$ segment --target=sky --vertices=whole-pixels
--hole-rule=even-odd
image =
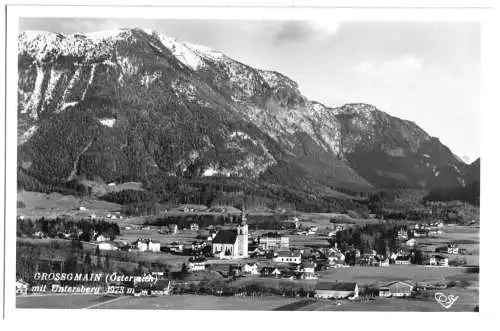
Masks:
[[[24,18],[20,20],[20,30],[41,30],[66,33],[84,33],[124,27],[139,27],[165,33],[181,40],[214,48],[237,60],[257,68],[275,70],[288,76],[297,82],[301,91],[308,99],[318,101],[328,106],[339,106],[343,104],[361,102],[371,104],[390,115],[413,121],[432,136],[437,137],[457,155],[469,163],[480,157],[480,98],[481,32],[479,23],[469,22],[418,22],[316,21],[199,20],[151,19]]]

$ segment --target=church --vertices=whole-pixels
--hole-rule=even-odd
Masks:
[[[231,259],[244,258],[248,257],[248,226],[246,223],[245,213],[243,211],[241,223],[234,229],[219,230],[212,242],[212,252],[215,257],[222,259]]]

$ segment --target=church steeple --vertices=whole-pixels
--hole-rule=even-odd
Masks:
[[[239,254],[238,255],[245,258],[248,257],[248,226],[245,221],[247,221],[245,208],[244,207],[242,208],[241,221],[237,227],[237,231],[239,239],[239,246],[238,250]]]
[[[247,219],[246,217],[246,213],[244,205],[242,209],[241,220],[241,224],[246,224]]]

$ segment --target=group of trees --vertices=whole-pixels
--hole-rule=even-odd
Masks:
[[[424,197],[424,201],[454,201],[456,200],[466,202],[476,206],[480,205],[480,182],[474,182],[463,187],[447,188],[434,189],[430,191],[428,195]]]
[[[43,217],[35,220],[17,218],[17,235],[20,237],[24,235],[31,236],[37,231],[41,231],[48,237],[53,238],[64,237],[64,233],[69,233],[72,239],[87,241],[92,241],[95,234],[100,234],[108,236],[112,240],[121,233],[118,224],[100,220],[83,220],[75,221],[60,217],[53,219],[47,219]]]
[[[374,249],[381,254],[385,254],[396,249],[398,247],[398,243],[396,239],[398,231],[402,228],[402,226],[388,223],[378,223],[376,224],[369,224],[361,226],[350,227],[342,231],[338,231],[335,237],[331,239],[332,244],[336,242],[339,248],[344,251],[353,248],[359,249],[361,253],[367,253]]]

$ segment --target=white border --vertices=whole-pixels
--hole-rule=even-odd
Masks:
[[[485,248],[485,240],[494,243],[495,227],[500,220],[496,220],[493,207],[495,196],[487,193],[497,192],[497,156],[494,152],[500,150],[495,140],[498,115],[498,79],[495,74],[498,70],[498,37],[499,25],[493,10],[475,9],[377,9],[273,8],[194,8],[98,7],[22,7],[8,8],[7,71],[7,159],[6,232],[6,254],[7,271],[5,275],[6,284],[14,284],[15,254],[16,178],[17,106],[17,30],[19,17],[82,17],[123,18],[127,17],[148,18],[274,19],[275,20],[325,18],[361,21],[483,21],[482,108],[481,164],[482,168],[481,290],[479,314],[457,313],[436,313],[421,315],[424,313],[365,313],[359,316],[357,312],[334,313],[311,312],[307,314],[299,312],[238,312],[210,311],[202,312],[180,311],[108,311],[16,310],[14,288],[6,285],[6,317],[20,327],[26,324],[39,328],[97,328],[126,326],[126,329],[151,327],[174,328],[178,327],[183,329],[212,327],[225,329],[237,327],[241,329],[272,328],[288,329],[347,328],[390,328],[421,329],[428,326],[434,329],[441,327],[451,330],[476,328],[480,320],[493,318],[494,305],[491,297],[498,292],[495,282],[496,246],[493,252]],[[429,1],[422,1],[421,6],[433,6]],[[482,5],[491,5],[492,1],[482,1]],[[112,3],[122,4],[127,1],[113,1]],[[282,6],[284,1],[278,1]]]

